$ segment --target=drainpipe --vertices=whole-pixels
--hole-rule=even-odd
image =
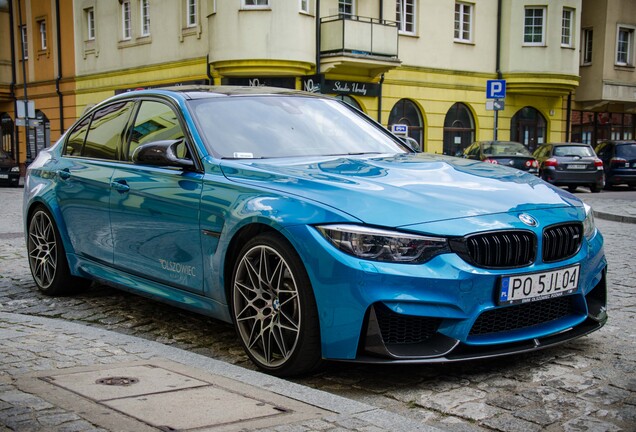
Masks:
[[[10,96],[13,100],[14,106],[14,117],[17,112],[17,100],[15,90],[17,77],[16,72],[16,64],[15,41],[14,31],[13,0],[8,1],[9,9],[10,33],[9,31],[11,50],[11,74],[12,80],[10,84]],[[14,158],[19,165],[19,135],[17,132],[17,127],[14,122],[13,136],[15,147],[12,151],[15,151]]]
[[[320,74],[321,61],[320,48],[321,30],[320,7],[320,0],[316,0],[315,9],[316,24],[315,35],[316,38],[315,43],[316,58],[315,59],[315,67],[316,75]],[[322,93],[323,91],[322,78],[321,80],[320,87]]]
[[[381,123],[382,105],[382,87],[384,79],[384,72],[381,76],[379,83],[378,100],[378,105],[377,103],[378,109],[377,120],[380,124]]]
[[[383,0],[380,0],[379,3],[379,17],[380,23],[383,23]]]
[[[501,28],[502,20],[501,16],[502,0],[498,0],[497,9],[497,23],[496,46],[496,71],[498,79],[502,79],[502,73],[500,67],[501,45]]]
[[[572,107],[572,92],[569,92],[567,100],[566,119],[566,130],[565,141],[568,142],[570,141],[571,115]]]
[[[55,84],[56,86],[56,92],[58,96],[59,111],[60,123],[60,136],[63,134],[65,129],[64,124],[64,110],[63,97],[62,93],[60,89],[60,82],[62,78],[62,50],[61,39],[60,16],[60,7],[59,0],[56,0],[55,4],[56,22],[57,55],[58,71]]]
[[[209,84],[210,85],[214,85],[214,79],[211,72],[209,58],[209,52],[206,56],[206,74],[208,78]]]

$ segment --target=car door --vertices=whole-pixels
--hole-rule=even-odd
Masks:
[[[135,105],[132,101],[120,101],[101,108],[82,120],[69,132],[62,158],[58,163],[57,171],[56,194],[63,219],[75,253],[85,258],[104,263],[111,264],[113,260],[113,244],[110,224],[109,205],[112,174],[121,154],[122,136]]]
[[[179,168],[132,164],[132,154],[137,147],[153,141],[183,139],[182,158],[192,153],[188,146],[185,131],[175,110],[166,100],[141,100],[133,123],[128,135],[128,144],[125,157],[128,161],[119,165],[113,174],[111,196],[111,222],[114,247],[114,264],[121,270],[182,289],[197,292],[202,291],[203,275],[199,217],[203,174],[193,171],[185,171]]]

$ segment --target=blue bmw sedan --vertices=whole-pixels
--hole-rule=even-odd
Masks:
[[[281,377],[314,371],[325,360],[407,363],[448,362],[527,352],[552,346],[596,331],[606,323],[606,264],[602,236],[595,227],[591,209],[574,196],[522,171],[477,161],[415,152],[373,120],[342,102],[328,97],[280,89],[221,87],[183,87],[172,89],[142,90],[115,96],[87,111],[52,148],[42,152],[28,169],[25,187],[24,214],[29,262],[35,283],[44,294],[59,295],[75,292],[96,281],[232,323],[247,354],[259,368]]]

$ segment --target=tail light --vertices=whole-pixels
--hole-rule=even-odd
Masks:
[[[552,167],[557,167],[558,165],[558,161],[554,158],[550,158],[544,161],[544,166],[547,167],[551,166]]]
[[[627,167],[628,165],[628,163],[626,159],[621,158],[617,157],[614,157],[609,160],[610,164],[616,166],[622,166]]]
[[[493,164],[498,164],[498,161],[494,159],[487,158],[483,160],[485,161],[483,162],[485,162]]]
[[[538,167],[538,163],[537,160],[531,159],[533,160],[528,160],[525,162],[525,166],[529,168],[536,168]]]
[[[602,160],[601,160],[597,158],[594,160],[594,164],[598,171],[599,170],[603,170],[603,164]]]

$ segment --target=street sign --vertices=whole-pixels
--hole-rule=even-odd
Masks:
[[[502,100],[487,100],[486,103],[486,110],[493,111],[491,110],[498,111],[503,110],[505,107],[505,102]]]
[[[486,90],[486,99],[504,99],[506,95],[506,80],[488,80]]]
[[[17,118],[35,118],[35,106],[34,101],[30,100],[24,101],[26,100],[16,100],[17,112]]]
[[[408,125],[399,124],[396,124],[392,125],[391,130],[394,134],[399,135],[406,136],[408,133]]]

